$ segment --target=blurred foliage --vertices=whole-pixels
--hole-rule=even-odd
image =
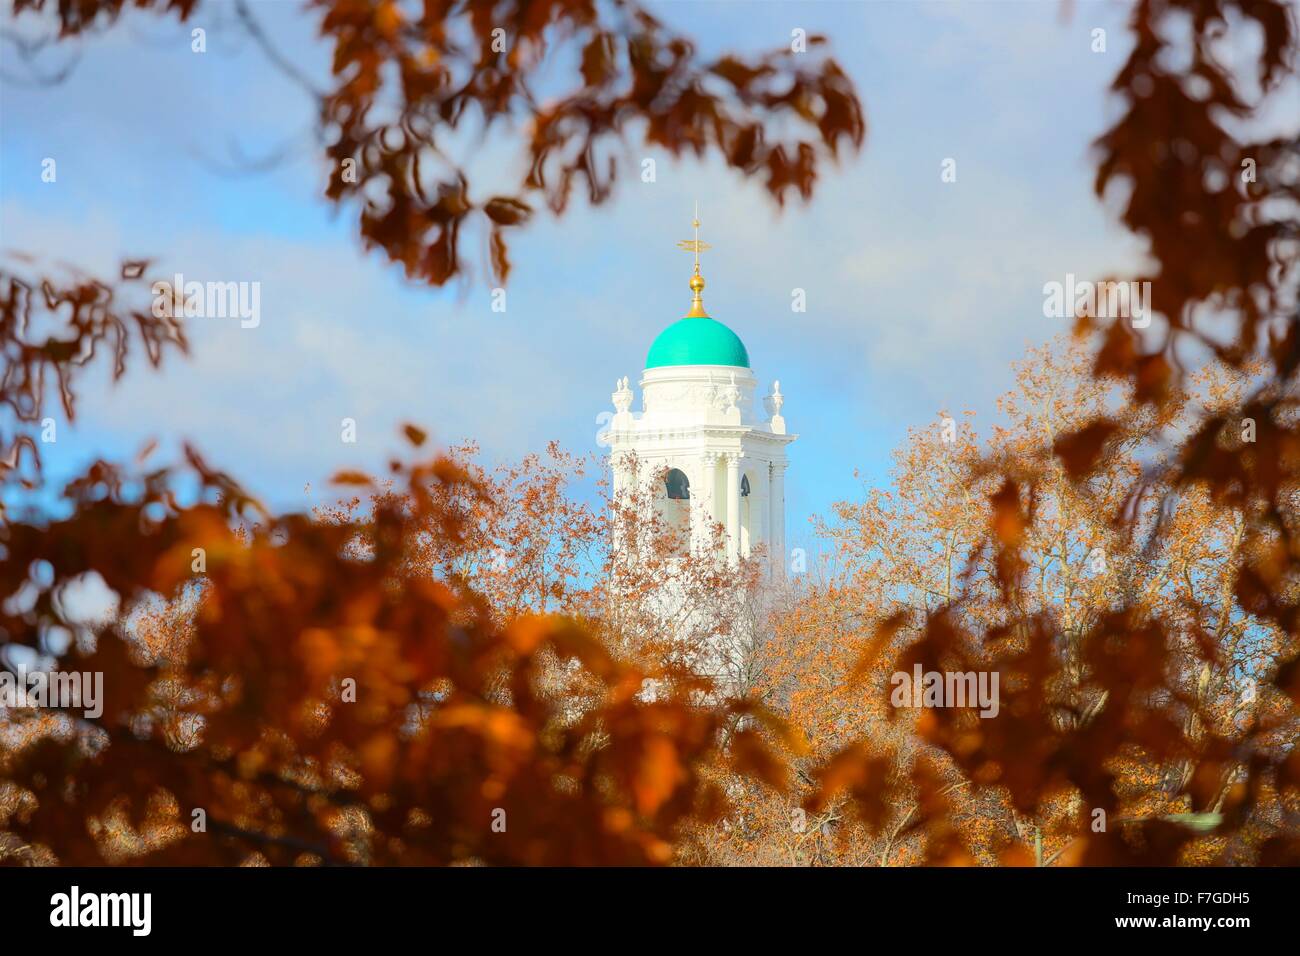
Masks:
[[[119,285],[5,273],[0,306],[6,421],[0,623],[6,644],[47,650],[54,630],[74,636],[64,665],[105,673],[105,714],[94,722],[58,712],[7,713],[0,745],[0,857],[11,862],[655,863],[745,857],[757,817],[771,833],[816,833],[816,852],[779,843],[775,862],[1297,863],[1300,550],[1300,318],[1296,310],[1297,139],[1249,140],[1244,132],[1295,71],[1295,18],[1280,1],[1144,0],[1130,14],[1134,47],[1112,86],[1123,113],[1097,141],[1097,193],[1149,247],[1153,328],[1080,315],[1076,332],[1093,350],[1051,416],[979,449],[965,443],[903,469],[902,512],[877,498],[838,513],[840,543],[877,572],[798,603],[767,637],[769,683],[750,682],[786,720],[747,700],[726,698],[665,640],[619,645],[627,630],[653,635],[653,626],[596,613],[557,577],[489,576],[474,537],[503,508],[492,542],[510,538],[512,507],[545,518],[511,544],[526,555],[532,531],[580,522],[536,468],[496,488],[459,456],[421,456],[422,432],[406,429],[414,461],[395,461],[386,480],[340,474],[365,490],[363,508],[322,516],[272,516],[191,448],[184,470],[97,462],[65,488],[59,517],[13,505],[42,487],[33,434],[45,415],[46,383],[56,383],[71,418],[77,377],[107,348],[118,376],[135,347],[155,363],[184,340],[174,319],[122,304],[147,266],[128,264]],[[721,156],[734,171],[762,177],[773,198],[811,194],[820,159],[861,143],[866,127],[849,81],[830,59],[698,60],[692,44],[631,3],[407,3],[321,0],[321,32],[334,45],[334,87],[319,96],[334,202],[360,206],[360,235],[419,278],[439,285],[461,272],[460,230],[471,215],[486,217],[496,278],[507,275],[505,231],[525,225],[538,198],[559,215],[579,181],[594,204],[611,195],[615,144]],[[883,698],[879,677],[911,667],[999,673],[1002,705],[994,718],[961,707],[901,713]],[[516,194],[472,199],[467,172],[440,154],[445,137],[524,121],[528,173]],[[67,36],[116,19],[125,0],[17,0],[15,13],[51,8]],[[94,627],[71,618],[66,593],[92,575],[118,595],[122,614]],[[574,87],[537,103],[528,86],[552,45],[579,49]],[[872,536],[901,522],[947,532],[883,559]],[[1051,394],[1053,356],[1021,370],[1025,395]],[[854,655],[815,656],[850,614]],[[1260,38],[1229,70],[1221,48],[1230,29]],[[1100,546],[1113,570],[1086,581],[1075,565]],[[766,131],[788,120],[808,138],[780,144]],[[186,19],[197,2],[135,2]],[[872,842],[842,856],[848,819]],[[183,503],[175,491],[183,472],[199,491]],[[194,833],[187,814],[207,810],[207,832]],[[900,586],[935,592],[901,603]],[[1219,377],[1197,391],[1208,358]],[[793,808],[813,827],[788,826]]]

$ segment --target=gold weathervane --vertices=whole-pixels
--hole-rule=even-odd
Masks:
[[[700,266],[699,257],[701,252],[712,248],[709,244],[699,239],[698,201],[695,205],[695,213],[692,223],[694,230],[694,238],[690,240],[682,240],[677,243],[678,248],[694,253],[694,271],[689,283],[693,294],[691,308],[686,317],[710,318],[703,308],[702,297],[702,292],[705,286],[705,282],[700,273]]]

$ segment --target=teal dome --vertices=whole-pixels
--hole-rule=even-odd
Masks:
[[[749,368],[749,360],[746,348],[740,338],[724,324],[708,317],[688,317],[675,322],[658,335],[650,348],[645,365],[647,369],[669,366],[698,365],[712,365],[735,366]]]

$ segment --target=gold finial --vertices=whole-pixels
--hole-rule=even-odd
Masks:
[[[695,205],[695,214],[692,222],[694,231],[694,239],[678,241],[678,248],[694,253],[694,271],[689,283],[693,294],[691,308],[686,317],[710,318],[703,308],[702,297],[702,292],[705,286],[705,282],[700,272],[699,256],[701,252],[711,248],[709,244],[701,241],[699,235],[698,200]]]

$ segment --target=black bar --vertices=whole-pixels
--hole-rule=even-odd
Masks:
[[[483,946],[515,937],[545,946],[566,945],[591,932],[610,930],[609,944],[652,936],[672,946],[674,929],[686,934],[677,940],[770,943],[772,934],[798,936],[819,945],[846,933],[863,944],[882,943],[908,926],[928,942],[1011,944],[1025,933],[1049,933],[1057,943],[1094,938],[1183,939],[1194,933],[1221,943],[1288,930],[1294,923],[1295,869],[705,869],[537,870],[470,868],[428,869],[27,869],[0,869],[0,915],[10,940],[40,937],[138,941],[127,914],[142,926],[143,909],[123,910],[121,898],[109,902],[123,913],[119,927],[52,926],[61,893],[70,907],[74,885],[83,908],[91,894],[149,894],[149,939],[168,942],[241,943],[270,938],[335,947],[350,940],[371,945],[379,938],[415,937],[441,949],[463,934],[480,934]],[[1117,924],[1134,919],[1155,919],[1151,926]]]

